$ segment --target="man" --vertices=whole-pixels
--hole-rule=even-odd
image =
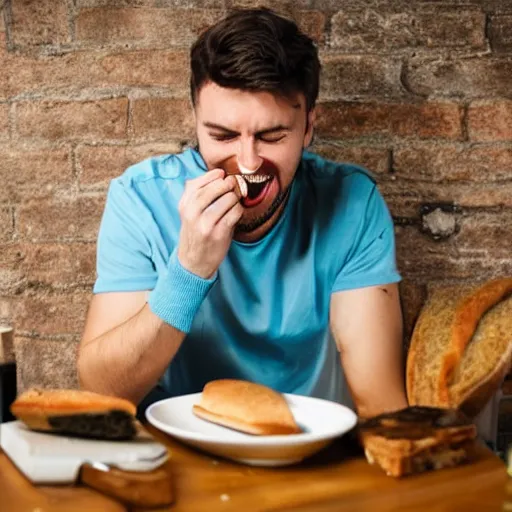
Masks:
[[[79,353],[78,366],[81,386],[92,391],[124,397],[144,406],[157,398],[201,391],[206,382],[220,378],[240,378],[265,384],[280,391],[317,396],[350,403],[344,376],[359,415],[365,416],[406,406],[401,357],[401,315],[396,284],[400,279],[395,266],[393,224],[387,209],[370,176],[359,167],[335,164],[305,151],[313,136],[320,67],[315,45],[294,24],[266,9],[239,10],[203,33],[191,50],[191,90],[199,149],[147,160],[132,167],[111,183],[98,240],[98,276]]]

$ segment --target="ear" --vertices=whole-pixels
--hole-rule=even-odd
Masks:
[[[316,107],[312,108],[307,116],[307,121],[306,132],[304,137],[303,148],[307,148],[311,142],[313,137],[314,128],[316,121]]]

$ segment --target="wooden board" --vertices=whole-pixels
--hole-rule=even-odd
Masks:
[[[479,446],[477,459],[472,464],[397,480],[386,476],[379,468],[368,465],[361,452],[349,444],[350,439],[339,440],[319,454],[298,466],[274,469],[244,466],[197,452],[150,428],[156,436],[171,448],[171,459],[169,463],[175,489],[175,505],[160,510],[187,511],[294,510],[307,511],[362,510],[432,512],[432,510],[459,511],[506,510],[508,477],[503,462],[484,446]],[[106,512],[124,510],[122,506],[96,492],[82,488],[64,487],[33,487],[19,474],[4,454],[0,454],[0,495],[7,510],[32,510],[37,507],[45,510],[51,504],[50,510],[73,510],[77,512],[101,510]],[[68,508],[72,499],[74,507]]]

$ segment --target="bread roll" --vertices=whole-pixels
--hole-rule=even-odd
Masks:
[[[204,387],[200,403],[193,406],[193,412],[199,417],[217,424],[247,433],[257,435],[280,435],[301,433],[301,430],[297,424],[285,399],[281,394],[265,386],[245,381],[225,379],[210,382]]]
[[[498,388],[510,368],[512,352],[512,277],[490,281],[484,284],[470,287],[464,286],[441,288],[434,290],[422,311],[414,330],[407,360],[407,392],[410,405],[426,405],[461,409],[471,417],[477,415]]]
[[[130,439],[136,435],[136,426],[135,419],[136,409],[135,405],[124,399],[78,390],[48,390],[30,389],[19,396],[11,406],[11,411],[14,416],[26,424],[30,429],[98,439]]]

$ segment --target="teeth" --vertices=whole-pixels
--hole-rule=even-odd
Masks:
[[[242,176],[238,175],[234,175],[237,180],[240,190],[241,193],[243,198],[247,197],[248,193],[248,186],[245,180]]]
[[[247,182],[252,183],[261,183],[272,180],[272,176],[266,175],[246,175],[242,178],[245,179]]]

